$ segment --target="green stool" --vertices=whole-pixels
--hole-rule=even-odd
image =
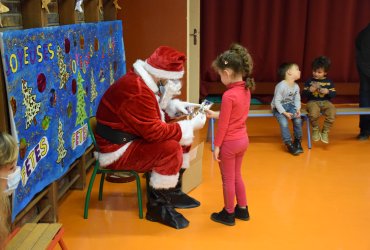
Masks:
[[[137,188],[137,194],[139,210],[139,218],[141,219],[143,218],[142,197],[141,183],[139,175],[136,171],[120,170],[115,170],[107,169],[100,167],[99,161],[97,159],[91,176],[85,199],[84,214],[84,219],[88,219],[88,211],[91,193],[95,178],[97,174],[101,174],[98,199],[102,201],[103,187],[106,174],[123,173],[127,173],[131,174],[135,176]],[[96,151],[99,152],[99,148],[97,144],[94,136],[94,132],[96,128],[96,116],[89,117],[88,126],[89,133],[93,141],[94,146]]]

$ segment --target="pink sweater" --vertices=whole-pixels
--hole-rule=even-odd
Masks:
[[[236,140],[247,136],[246,121],[249,111],[251,98],[251,94],[249,90],[245,88],[245,82],[243,81],[227,84],[227,90],[223,93],[219,119],[217,133],[215,137],[215,146],[220,147],[223,141],[227,141]]]

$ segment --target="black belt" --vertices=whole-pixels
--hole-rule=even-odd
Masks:
[[[109,141],[115,144],[123,144],[138,138],[138,136],[128,133],[124,132],[119,130],[113,129],[110,127],[105,125],[98,122],[96,128],[96,133],[100,136]]]

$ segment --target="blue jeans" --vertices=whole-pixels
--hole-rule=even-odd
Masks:
[[[279,124],[281,133],[282,139],[285,144],[287,143],[291,143],[292,141],[291,134],[290,134],[288,118],[284,115],[279,113],[275,108],[273,111],[274,116],[276,117]],[[302,136],[302,122],[301,117],[294,117],[296,118],[292,118],[294,138],[301,140]],[[289,103],[287,104],[283,104],[284,109],[289,113],[295,114],[297,112],[295,107],[293,104]]]

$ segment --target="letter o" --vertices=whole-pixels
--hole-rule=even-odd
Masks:
[[[18,65],[17,59],[15,54],[11,54],[10,58],[10,62],[9,62],[12,72],[15,73],[17,71]],[[14,68],[13,61],[15,62],[15,66]]]

